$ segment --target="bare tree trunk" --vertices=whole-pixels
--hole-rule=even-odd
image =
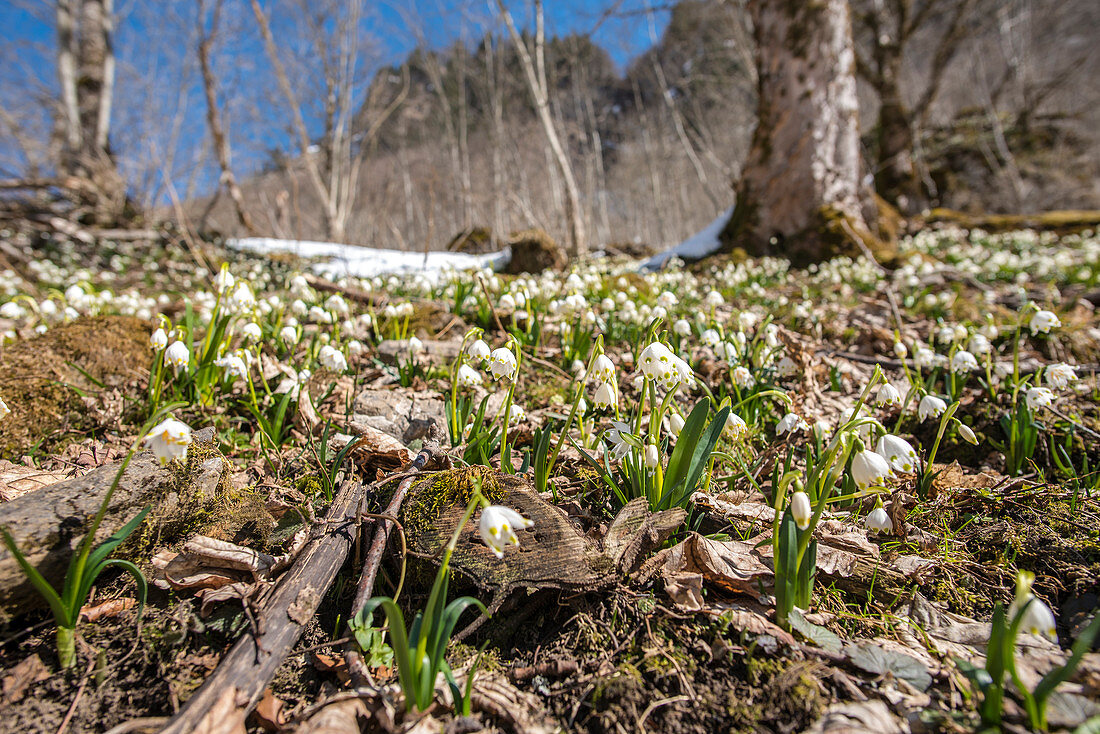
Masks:
[[[758,121],[749,155],[737,191],[736,208],[722,235],[728,247],[743,247],[751,254],[784,255],[797,264],[824,259],[839,253],[857,253],[874,241],[865,218],[870,192],[862,185],[854,53],[849,8],[846,0],[821,0],[803,3],[750,0],[757,49],[758,89]]]
[[[115,62],[113,43],[113,0],[57,0],[56,17],[58,40],[57,63],[61,102],[64,145],[58,163],[62,173],[86,178],[93,184],[96,199],[92,202],[96,224],[113,225],[122,217],[126,202],[125,185],[108,150],[114,86]]]
[[[528,85],[534,99],[538,116],[563,180],[564,187],[566,216],[570,224],[570,246],[573,254],[578,257],[586,257],[588,250],[580,196],[570,159],[558,135],[550,108],[544,53],[545,42],[543,6],[541,0],[535,0],[536,33],[535,38],[535,58],[534,61],[510,14],[502,0],[497,0],[498,9],[509,31],[518,52]]]
[[[233,204],[239,223],[251,234],[256,234],[257,230],[244,204],[243,194],[233,173],[231,166],[230,146],[221,119],[217,98],[217,82],[214,76],[210,55],[219,24],[222,0],[215,0],[210,32],[205,31],[206,0],[200,0],[198,19],[198,51],[207,111],[207,121],[216,156],[221,172],[221,180]]]

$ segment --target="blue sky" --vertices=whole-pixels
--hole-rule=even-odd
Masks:
[[[188,56],[197,0],[115,0],[117,17],[116,44],[119,67],[112,142],[135,189],[155,190],[154,199],[164,201],[165,171],[181,193],[208,189],[215,179],[205,152],[205,108],[193,53]],[[247,0],[224,0],[223,33],[228,36],[236,25],[235,44],[221,48],[215,59],[227,117],[233,122],[235,165],[243,174],[260,166],[272,148],[296,152],[274,97],[275,89]],[[55,88],[53,3],[45,0],[0,0],[0,25],[6,38],[0,49],[0,110],[17,110],[20,124],[41,141],[49,137],[50,115],[45,104]],[[373,40],[373,64],[400,62],[422,37],[433,47],[446,47],[459,39],[474,40],[494,21],[495,0],[424,0],[368,2],[363,27],[365,36]],[[665,4],[648,0],[547,0],[545,4],[547,35],[592,32],[593,40],[606,49],[621,70],[662,32],[669,16],[666,10],[645,11]],[[0,177],[14,174],[26,160],[7,129],[0,125]],[[531,27],[533,3],[526,0],[507,0],[506,4],[521,27]],[[269,13],[276,35],[296,30],[280,24],[280,5],[309,0],[260,0]],[[620,12],[607,16],[608,7]]]

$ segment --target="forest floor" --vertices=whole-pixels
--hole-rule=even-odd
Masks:
[[[113,556],[132,562],[150,583],[145,605],[132,575],[107,568],[83,603],[74,666],[59,666],[54,615],[24,584],[11,552],[0,552],[0,729],[24,732],[158,732],[187,706],[241,640],[288,624],[268,615],[280,583],[315,572],[311,552],[347,529],[318,519],[354,491],[361,533],[332,577],[317,577],[314,602],[290,614],[297,639],[252,700],[231,699],[199,731],[848,732],[972,731],[987,726],[1030,731],[1029,691],[1076,657],[1044,706],[1049,729],[1100,732],[1100,654],[1077,640],[1095,630],[1100,584],[1100,340],[1100,237],[942,228],[908,237],[891,269],[845,258],[797,271],[781,260],[721,257],[641,275],[628,259],[599,260],[531,277],[471,271],[332,282],[309,276],[309,262],[251,255],[207,245],[198,254],[151,243],[100,243],[94,248],[60,238],[34,242],[37,259],[0,273],[0,395],[10,412],[0,420],[0,523],[26,551],[69,558],[123,458],[163,406],[195,434],[185,457],[137,466],[145,480],[123,480],[133,513],[104,522],[101,540],[148,505],[152,510]],[[470,501],[476,513],[454,549],[450,597],[470,594],[494,611],[483,624],[472,607],[458,618],[446,657],[460,685],[473,670],[472,711],[464,717],[440,674],[430,706],[409,710],[385,617],[350,629],[368,547],[394,497],[397,515],[371,594],[393,595],[408,619],[427,604],[444,546]],[[791,577],[773,559],[773,534],[814,540],[817,567],[808,604],[782,609]],[[1032,572],[1034,603],[1010,651],[1014,670],[989,678],[991,624],[1028,590],[1019,588],[1019,572]],[[480,535],[479,494],[534,521],[498,559]],[[48,504],[61,523],[40,539],[16,521]],[[65,502],[67,486],[90,494],[92,512],[79,513]],[[822,510],[805,531],[796,489]],[[270,559],[294,547],[285,572]],[[195,538],[224,543],[204,555]],[[431,462],[408,469],[420,452]]]

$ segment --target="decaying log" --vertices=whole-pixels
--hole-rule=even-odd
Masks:
[[[63,579],[73,552],[84,536],[84,530],[96,513],[118,470],[118,463],[98,468],[82,477],[56,483],[0,504],[0,526],[6,527],[27,559],[56,587]],[[131,519],[147,505],[165,507],[179,500],[179,477],[171,468],[162,467],[151,452],[145,451],[134,457],[122,478],[104,520],[97,533],[97,542],[104,540]],[[45,605],[8,550],[0,545],[0,614],[12,614]],[[222,480],[225,469],[224,459],[216,453],[201,465],[188,486],[189,490],[213,494]],[[213,427],[195,432],[192,440],[197,444],[210,443],[214,437]]]
[[[242,636],[199,690],[169,722],[161,734],[183,734],[193,732],[231,732],[238,723],[243,727],[244,719],[261,698],[265,689],[313,616],[350,550],[357,525],[358,506],[365,490],[359,482],[344,484],[325,515],[326,531],[303,551],[289,571],[282,576],[262,609],[257,612],[257,631]]]

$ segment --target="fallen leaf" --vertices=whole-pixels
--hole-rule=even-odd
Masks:
[[[119,615],[123,612],[132,608],[136,605],[136,599],[128,597],[124,597],[107,601],[91,607],[85,606],[81,608],[80,613],[81,618],[88,622],[95,622],[101,619],[107,619],[115,617]]]
[[[267,688],[253,712],[253,716],[256,722],[265,732],[277,732],[286,724],[287,718],[285,714],[285,703],[280,699],[274,696],[270,688]]]
[[[678,609],[686,611],[699,611],[703,609],[704,603],[702,594],[703,576],[699,573],[679,572],[665,575],[665,589]]]
[[[931,677],[926,667],[914,657],[905,653],[887,649],[872,642],[868,641],[846,646],[844,650],[852,664],[866,672],[878,675],[890,674],[909,683],[920,691],[926,690],[931,684]]]
[[[772,571],[763,561],[751,543],[736,540],[716,541],[708,539],[694,532],[689,537],[672,548],[665,558],[664,573],[666,578],[685,573],[700,573],[704,581],[728,592],[758,596],[761,584],[769,585],[773,577]]]
[[[802,612],[794,607],[787,616],[792,628],[804,637],[823,649],[830,652],[839,653],[843,647],[843,643],[836,634],[824,627],[813,623],[806,619]]]
[[[50,677],[49,671],[36,653],[32,654],[13,667],[3,678],[2,685],[4,699],[10,703],[16,703],[24,697],[27,691],[33,684],[44,680]]]
[[[313,654],[313,662],[314,668],[320,672],[329,672],[334,674],[341,683],[346,683],[350,681],[351,677],[344,659],[342,656],[318,652]]]
[[[399,469],[411,462],[414,457],[413,453],[403,444],[391,435],[368,425],[356,422],[351,422],[349,428],[356,436],[356,446],[352,451],[355,458],[362,464],[366,466],[372,466],[377,469],[390,471]]]

